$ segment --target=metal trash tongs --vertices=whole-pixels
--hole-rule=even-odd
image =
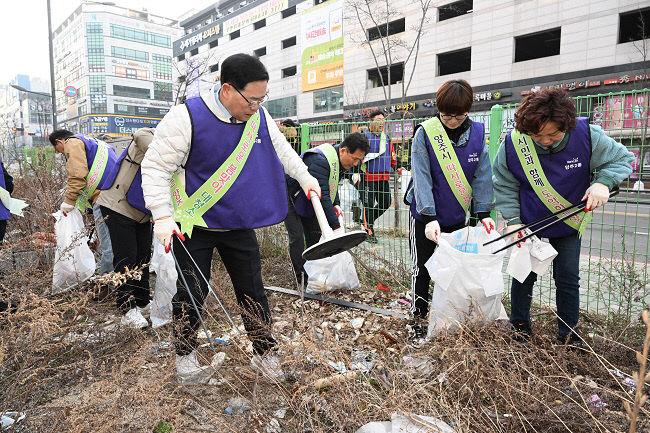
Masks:
[[[523,237],[511,243],[492,253],[495,254],[511,247],[519,243],[556,224],[572,217],[584,211],[582,207],[586,205],[587,199],[578,203],[541,218],[533,222],[527,224],[519,228],[517,232],[524,230],[533,226],[539,224],[568,211],[576,208],[580,208],[560,218],[545,225]],[[514,233],[509,232],[487,242],[482,245],[485,246],[508,237]],[[617,188],[610,192],[609,198],[616,196],[621,191]]]

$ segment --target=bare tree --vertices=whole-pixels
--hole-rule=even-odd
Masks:
[[[0,117],[0,145],[2,152],[2,158],[8,168],[17,166],[19,173],[22,177],[24,169],[23,164],[24,160],[23,147],[23,143],[19,138],[23,133],[23,127],[17,120],[15,114],[2,114]]]
[[[184,61],[174,61],[173,64],[176,74],[176,78],[173,85],[173,97],[174,105],[184,102],[188,95],[188,90],[196,86],[198,87],[204,76],[210,73],[211,66],[218,63],[221,59],[216,59],[213,52],[203,56],[194,56],[189,58]]]

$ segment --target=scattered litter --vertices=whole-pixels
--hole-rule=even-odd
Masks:
[[[214,355],[213,356],[211,362],[211,366],[216,369],[220,367],[225,361],[227,358],[227,356],[225,352],[219,352]]]
[[[406,306],[411,306],[411,303],[408,301],[404,299],[398,299],[398,301],[397,302]]]
[[[434,368],[433,363],[431,357],[421,357],[403,356],[403,363],[419,377],[425,377],[430,375],[434,372]]]
[[[427,432],[454,433],[453,427],[439,419],[431,417],[412,414],[404,414],[397,412],[391,415],[391,421],[385,422],[373,422],[366,424],[357,430],[355,433],[390,433],[394,432],[405,433],[423,433]]]
[[[617,369],[608,369],[608,371],[617,377],[622,379],[625,378],[625,375]]]
[[[198,332],[197,337],[199,339],[204,339],[202,340],[209,339],[212,335],[212,334],[209,330],[207,336],[204,330],[202,330]]]
[[[171,349],[171,343],[167,341],[159,341],[161,342],[152,343],[150,349],[153,355],[159,358],[162,358],[166,356],[166,354],[162,353]]]
[[[208,385],[213,386],[219,386],[224,384],[225,382],[226,384],[226,380],[222,378],[222,379],[211,378],[208,382]]]
[[[314,382],[314,386],[317,390],[321,390],[329,387],[335,385],[342,383],[348,380],[356,378],[357,374],[356,372],[347,371],[349,372],[334,375],[319,379]]]
[[[596,409],[600,409],[608,406],[607,404],[602,401],[600,397],[596,394],[593,394],[588,400]]]
[[[281,408],[277,410],[273,413],[273,415],[275,418],[284,419],[286,415],[288,408],[284,407],[286,408]]]
[[[247,399],[239,397],[233,397],[228,401],[228,405],[225,409],[225,413],[230,415],[237,414],[243,414],[247,410],[251,409],[251,404]]]
[[[390,291],[390,285],[388,285],[384,286],[382,283],[378,283],[377,285],[377,289],[381,291]]]
[[[327,361],[328,365],[334,369],[334,370],[339,372],[344,374],[347,370],[345,363],[341,361],[335,362],[331,361]]]
[[[24,412],[9,411],[11,412],[5,412],[0,415],[0,424],[3,429],[7,428],[12,425],[20,423],[26,416]]]
[[[229,341],[220,338],[216,338],[214,339],[215,343],[223,345],[229,345]]]
[[[351,326],[355,329],[360,329],[363,325],[365,321],[365,319],[363,318],[355,318],[350,321]]]
[[[360,350],[354,350],[349,367],[351,371],[352,370],[360,371],[364,373],[369,372],[373,368],[374,364],[374,356],[371,352]]]
[[[267,424],[266,431],[268,433],[281,433],[282,431],[279,421],[275,418],[271,418],[268,425]]]
[[[627,377],[629,378],[625,378],[622,382],[622,384],[631,388],[636,389],[636,383],[634,380],[634,379]]]

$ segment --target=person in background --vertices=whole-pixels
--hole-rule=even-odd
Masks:
[[[123,325],[138,329],[149,326],[144,314],[150,301],[149,274],[148,264],[151,258],[152,228],[150,217],[151,213],[146,209],[142,192],[140,164],[153,137],[154,129],[144,128],[136,131],[131,142],[119,157],[119,169],[112,187],[100,193],[96,203],[105,217],[113,249],[113,264],[117,272],[123,273],[128,269],[141,269],[141,279],[128,279],[116,288],[117,295],[116,300],[118,309],[123,315],[121,321]]]
[[[508,230],[515,240],[524,235],[519,230],[523,224],[530,223],[573,204],[586,200],[585,212],[550,227],[538,233],[538,237],[547,238],[558,254],[553,261],[553,273],[556,289],[557,322],[558,326],[557,343],[581,346],[582,341],[578,334],[580,273],[579,264],[581,246],[580,233],[588,221],[588,213],[608,202],[609,192],[631,174],[634,157],[622,144],[607,136],[599,126],[589,124],[587,118],[577,118],[575,104],[564,90],[555,88],[536,91],[525,98],[515,113],[516,129],[509,133],[501,144],[494,162],[494,188],[497,209],[508,222]],[[530,313],[532,290],[538,275],[532,272],[522,284],[513,278],[511,289],[511,312],[510,321],[520,341],[527,341],[532,333]],[[530,228],[537,229],[553,220]]]
[[[343,211],[339,205],[338,184],[346,171],[359,165],[369,150],[369,145],[365,136],[357,132],[347,136],[340,145],[332,146],[329,142],[308,150],[302,155],[303,161],[308,168],[310,174],[318,180],[321,190],[321,203],[329,225],[335,233],[342,231],[339,220],[343,215]],[[310,247],[318,242],[321,236],[321,231],[311,201],[302,193],[299,183],[293,178],[286,176],[289,199],[289,209],[287,217],[284,222],[289,236],[290,255],[295,275],[298,283],[302,283],[302,274],[306,285],[308,278],[303,266],[306,261],[301,257],[305,247]]]
[[[299,130],[300,126],[291,119],[285,119],[279,124],[279,129],[285,137],[296,153],[300,154],[300,150],[301,146]]]
[[[396,165],[395,153],[390,139],[384,132],[385,117],[381,111],[375,111],[369,115],[370,123],[364,133],[370,145],[370,152],[366,156],[361,170],[366,172],[362,175],[353,175],[353,184],[362,183],[364,206],[363,225],[369,235],[368,241],[372,243],[378,242],[374,229],[374,223],[391,205],[390,183],[389,182],[393,167]]]
[[[13,178],[7,171],[0,157],[0,167],[2,171],[2,176],[0,176],[0,187],[6,190],[9,194],[13,193],[14,185]],[[7,224],[10,219],[10,211],[0,202],[0,247],[2,246],[6,232]],[[16,306],[12,304],[9,300],[0,300],[0,313],[10,310],[15,311]],[[0,291],[4,297],[8,294],[4,292],[4,288],[0,287]]]
[[[426,317],[429,312],[431,279],[425,264],[434,253],[441,232],[449,233],[467,226],[469,213],[473,212],[488,232],[495,229],[495,223],[490,217],[490,212],[493,207],[493,190],[490,160],[485,140],[484,125],[467,117],[473,102],[473,89],[466,80],[452,80],[444,83],[436,93],[437,115],[417,126],[412,145],[412,178],[405,195],[405,203],[410,206],[409,242],[413,262],[411,308],[414,320],[412,326],[415,340],[426,336]]]
[[[173,303],[174,318],[182,325],[175,329],[176,370],[181,384],[206,383],[215,369],[210,366],[201,366],[198,361],[196,335],[208,290],[206,282],[198,278],[194,260],[205,277],[211,276],[212,251],[216,248],[232,281],[236,299],[242,310],[242,319],[254,350],[250,365],[271,381],[284,378],[279,357],[275,350],[276,342],[271,334],[271,315],[262,281],[260,252],[254,229],[279,223],[285,219],[288,209],[284,172],[298,181],[304,193],[321,194],[319,183],[308,171],[298,154],[294,151],[262,104],[267,99],[269,75],[264,65],[255,57],[245,54],[235,54],[225,59],[221,66],[221,81],[208,91],[171,109],[156,128],[154,137],[142,163],[142,185],[146,204],[154,219],[154,234],[168,250],[172,246],[180,267],[188,282],[189,291],[180,282]],[[196,302],[198,311],[193,307],[192,298]],[[181,223],[180,230],[175,220]]]

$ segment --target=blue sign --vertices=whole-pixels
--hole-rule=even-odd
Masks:
[[[132,134],[139,129],[147,127],[154,128],[157,126],[161,119],[139,118],[132,117],[110,116],[108,118],[108,133]]]

